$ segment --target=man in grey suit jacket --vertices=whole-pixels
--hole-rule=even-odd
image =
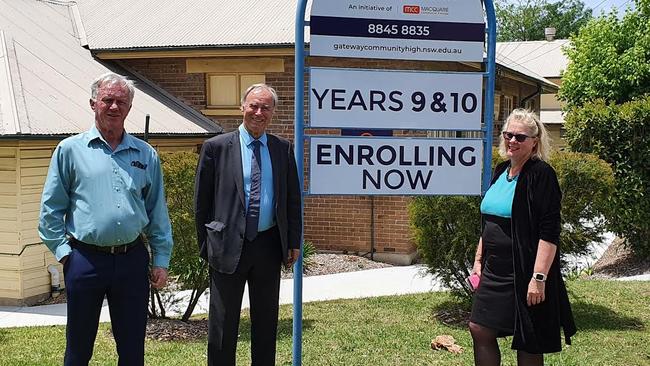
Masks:
[[[208,365],[235,365],[239,319],[244,286],[248,281],[251,321],[251,353],[253,365],[275,365],[275,359],[281,263],[290,266],[299,258],[302,227],[301,190],[291,142],[265,132],[271,120],[277,104],[277,95],[274,89],[264,84],[255,84],[248,88],[242,99],[243,122],[236,130],[207,140],[202,148],[197,169],[195,188],[195,212],[200,254],[210,265],[210,297],[208,343]]]

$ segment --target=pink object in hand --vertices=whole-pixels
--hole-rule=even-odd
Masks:
[[[480,282],[480,278],[476,273],[472,273],[467,279],[467,281],[472,290],[474,290],[475,291],[478,287]]]

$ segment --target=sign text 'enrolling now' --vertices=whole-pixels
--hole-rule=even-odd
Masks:
[[[433,195],[479,195],[481,188],[481,173],[482,139],[430,139],[408,138],[322,137],[311,137],[309,141],[310,147],[310,155],[309,194]]]

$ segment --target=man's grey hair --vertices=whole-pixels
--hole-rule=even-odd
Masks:
[[[119,84],[127,87],[129,94],[129,102],[132,103],[134,97],[135,91],[134,82],[123,76],[112,72],[107,73],[103,74],[96,78],[91,85],[91,100],[96,101],[97,96],[99,88],[105,84],[111,85],[115,84]]]
[[[250,93],[255,92],[261,90],[265,90],[271,93],[273,101],[273,107],[277,106],[278,104],[278,97],[277,93],[274,88],[271,87],[266,84],[262,83],[258,83],[260,84],[254,84],[248,87],[244,94],[242,96],[241,101],[241,105],[244,106],[245,101],[247,97]]]

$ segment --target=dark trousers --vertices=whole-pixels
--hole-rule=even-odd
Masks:
[[[67,302],[67,311],[66,346],[64,366],[88,365],[92,355],[99,322],[102,303],[105,295],[108,301],[113,335],[116,343],[119,360],[118,365],[144,365],[144,341],[147,318],[147,311],[149,287],[148,271],[149,255],[144,245],[140,243],[124,254],[106,254],[83,248],[73,248],[64,267]]]
[[[208,366],[234,366],[236,362],[236,350],[242,299],[245,285],[248,281],[251,324],[251,357],[253,366],[275,366],[276,343],[278,320],[281,259],[279,234],[276,227],[259,234],[252,242],[245,241],[238,266],[234,274],[224,274],[210,269],[210,297],[208,347]]]

